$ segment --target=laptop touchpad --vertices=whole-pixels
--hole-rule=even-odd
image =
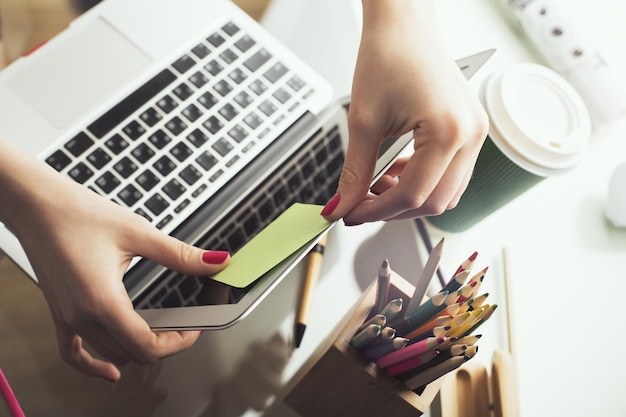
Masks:
[[[150,63],[150,57],[124,37],[117,30],[101,19],[96,19],[88,25],[80,29],[80,33],[74,32],[73,36],[54,46],[56,52],[50,55],[45,48],[38,53],[26,59],[26,64],[22,70],[14,75],[9,81],[11,88],[40,113],[55,127],[62,128],[88,111],[129,80]]]

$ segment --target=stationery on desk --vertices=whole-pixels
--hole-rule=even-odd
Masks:
[[[426,298],[426,293],[431,281],[437,270],[443,252],[444,238],[432,250],[416,284],[413,294],[409,300],[396,299],[388,300],[387,273],[390,269],[389,261],[385,259],[379,271],[376,286],[376,303],[367,320],[351,340],[351,345],[379,367],[406,385],[409,389],[418,390],[443,375],[452,371],[476,355],[478,348],[477,343],[481,335],[474,333],[493,313],[498,304],[486,304],[487,293],[479,294],[479,288],[488,268],[484,268],[470,278],[470,272],[478,254],[474,253],[461,263],[456,271],[439,292]],[[393,338],[380,337],[385,329],[393,329]]]

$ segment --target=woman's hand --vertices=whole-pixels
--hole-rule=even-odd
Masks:
[[[50,309],[55,326],[60,354],[63,360],[85,374],[115,381],[121,376],[117,367],[129,362],[150,363],[190,347],[200,335],[199,331],[183,331],[153,332],[142,318],[135,312],[121,279],[134,256],[149,258],[169,268],[185,274],[206,276],[211,275],[224,268],[229,260],[229,253],[206,251],[186,244],[161,232],[140,216],[99,196],[86,188],[60,175],[43,163],[23,154],[0,138],[0,152],[6,156],[0,158],[0,190],[3,200],[0,210],[0,218],[15,233],[26,252]],[[97,359],[86,350],[83,343],[87,343],[97,354],[106,360]]]
[[[457,204],[470,179],[475,162],[488,131],[488,121],[485,111],[461,72],[449,55],[436,27],[436,18],[433,0],[393,0],[382,2],[375,0],[363,0],[364,23],[362,37],[353,81],[351,102],[348,119],[349,125],[349,143],[337,193],[329,202],[322,213],[330,221],[342,218],[346,224],[357,224],[365,222],[411,218],[439,214]],[[414,151],[410,157],[397,161],[369,192],[380,144],[387,138],[402,135],[413,131]]]

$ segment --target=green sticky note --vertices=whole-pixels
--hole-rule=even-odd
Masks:
[[[246,287],[300,249],[332,225],[320,215],[323,206],[295,203],[233,255],[228,266],[211,278],[215,280],[239,288]]]

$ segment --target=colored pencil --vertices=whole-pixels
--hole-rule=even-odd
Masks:
[[[425,353],[430,350],[434,350],[438,345],[446,340],[446,337],[431,337],[423,340],[419,342],[394,352],[392,352],[379,358],[374,361],[380,368],[386,368],[400,362]]]
[[[392,328],[387,326],[387,327],[382,328],[380,334],[380,338],[387,340],[392,340],[396,335],[396,330]]]
[[[406,333],[422,325],[436,316],[447,307],[444,302],[448,294],[447,292],[441,292],[435,294],[429,298],[422,304],[417,307],[409,314],[405,315],[401,323],[393,326],[397,328],[400,333]]]
[[[365,347],[365,348],[362,352],[364,356],[371,360],[376,359],[394,351],[399,350],[405,347],[408,343],[408,339],[401,337],[396,337],[391,340],[384,340],[383,343],[375,344],[371,344]]]
[[[449,325],[453,318],[452,316],[437,316],[420,326],[404,335],[409,339],[414,338],[418,335],[423,333],[436,327],[445,326]]]
[[[470,334],[469,330],[477,323],[478,323],[488,307],[484,306],[479,309],[469,312],[469,317],[459,326],[455,328],[452,328],[448,334],[448,336],[453,337],[457,337],[459,338],[464,336]]]
[[[404,384],[411,390],[415,390],[431,382],[461,366],[467,359],[463,356],[455,356],[433,367],[427,368],[423,371],[409,378],[403,380]]]
[[[473,287],[477,286],[479,282],[475,281],[472,281],[474,282],[469,282],[458,290],[458,294],[457,303],[461,303],[466,301],[470,299],[473,291]]]
[[[366,345],[374,339],[379,335],[381,330],[381,326],[376,324],[371,324],[359,332],[353,337],[351,341],[351,345],[356,348],[359,349]]]
[[[438,267],[442,252],[445,238],[442,238],[430,253],[429,257],[417,281],[414,292],[405,310],[405,316],[410,314],[421,304],[432,279],[432,277]]]
[[[464,352],[463,354],[466,359],[470,359],[474,357],[477,353],[479,348],[478,345],[472,345],[474,346],[469,346]]]
[[[379,269],[377,279],[377,285],[376,304],[373,312],[376,314],[380,313],[383,308],[388,304],[389,300],[389,290],[390,286],[391,270],[390,265],[388,259],[385,259]]]
[[[401,312],[403,304],[403,300],[401,298],[397,298],[390,301],[380,312],[380,314],[386,317],[386,322],[391,323],[394,318],[395,318],[397,314]]]
[[[436,358],[440,355],[440,350],[434,350],[425,353],[416,357],[401,362],[395,365],[389,367],[384,370],[392,376],[394,376],[408,372],[415,368],[419,366],[424,366],[432,360]]]
[[[429,337],[437,337],[444,336],[452,328],[449,326],[438,326],[431,329],[421,333],[413,335],[410,334],[405,337],[409,339],[409,345],[416,343],[420,341]]]
[[[497,304],[493,304],[486,307],[486,310],[478,322],[477,322],[471,327],[463,334],[460,336],[463,336],[468,335],[472,333],[486,321],[489,319],[497,307]]]
[[[383,314],[377,314],[372,317],[362,324],[359,330],[363,329],[371,324],[377,324],[381,326],[382,327],[384,327],[386,323],[386,318]]]
[[[478,253],[476,250],[473,254],[460,265],[446,285],[442,289],[442,291],[452,292],[456,290],[462,286],[465,282],[477,257]]]
[[[458,339],[451,343],[454,345],[457,344],[464,344],[468,346],[471,346],[478,342],[478,340],[483,336],[479,334],[477,335],[468,335]]]
[[[470,300],[468,300],[468,310],[471,311],[479,308],[482,307],[487,298],[489,294],[490,293],[484,293],[480,295],[475,297]]]
[[[24,417],[25,415],[8,381],[1,368],[0,369],[0,391],[13,417]]]

